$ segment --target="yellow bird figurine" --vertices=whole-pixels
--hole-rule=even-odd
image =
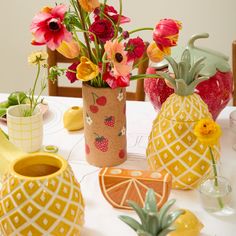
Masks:
[[[201,233],[200,232],[204,226],[195,215],[195,214],[188,210],[183,209],[186,212],[179,217],[177,219],[173,224],[176,228],[176,230],[168,234],[168,236],[197,236]]]

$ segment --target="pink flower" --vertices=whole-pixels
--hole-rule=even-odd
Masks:
[[[132,63],[128,63],[127,57],[126,53],[124,49],[125,49],[123,44],[118,42],[117,38],[116,40],[112,41],[107,41],[104,47],[107,55],[107,59],[111,62],[113,66],[114,76],[128,76],[132,69]]]
[[[103,74],[103,80],[113,89],[119,87],[125,87],[129,86],[130,82],[130,74],[129,74],[126,76],[114,76],[111,71],[107,71],[107,72]]]
[[[73,83],[78,80],[76,76],[76,69],[79,64],[79,62],[76,62],[74,63],[67,68],[72,71],[68,71],[66,72],[66,76],[71,83]],[[73,71],[75,72],[70,72]]]
[[[164,50],[162,49],[165,48],[176,46],[177,44],[179,33],[179,31],[182,27],[180,22],[172,19],[163,19],[157,24],[153,33],[153,38],[160,50]]]
[[[119,15],[115,9],[114,8],[114,7],[107,5],[105,5],[104,10],[104,14],[110,18],[111,19],[112,19],[114,23],[117,23],[119,19]],[[95,21],[101,19],[100,16],[100,8],[96,8],[94,12],[95,16]],[[120,19],[120,24],[122,24],[130,22],[130,18],[123,16],[121,16]]]
[[[112,23],[108,20],[107,19],[103,19],[101,20],[97,20],[89,27],[89,31],[96,35],[97,38],[103,43],[104,43],[109,40],[112,39],[114,35],[114,31]],[[90,35],[90,39],[93,41],[94,41],[94,37],[91,33]]]
[[[128,61],[133,61],[137,59],[142,57],[145,51],[145,45],[143,41],[140,37],[136,37],[138,38],[131,39],[130,38],[128,42],[125,46],[125,49],[127,52]]]
[[[63,40],[68,42],[72,40],[72,36],[71,34],[66,28],[63,24],[64,17],[66,10],[66,6],[64,5],[59,5],[53,8],[46,7],[42,9],[39,13],[35,15],[31,24],[30,29],[34,37],[32,44],[35,45],[44,45],[46,44],[51,50],[55,50],[60,45]]]

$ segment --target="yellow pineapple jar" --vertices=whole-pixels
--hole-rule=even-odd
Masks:
[[[46,235],[69,236],[79,236],[84,220],[84,203],[79,184],[76,180],[71,169],[66,161],[61,157],[55,154],[41,153],[34,153],[18,159],[11,164],[10,169],[3,177],[3,185],[0,194],[1,198],[0,203],[0,228],[2,235],[7,236],[11,235],[36,236]]]
[[[200,96],[194,93],[195,87],[202,81],[203,81],[209,78],[204,76],[200,77],[199,74],[201,70],[204,66],[203,62],[205,58],[201,58],[194,63],[191,62],[191,58],[188,48],[183,53],[180,64],[170,57],[166,58],[172,67],[176,78],[174,79],[164,72],[159,72],[159,75],[166,79],[174,89],[175,93],[168,98],[163,105],[156,119],[154,120],[152,130],[149,136],[149,143],[146,151],[147,155],[148,163],[151,169],[160,171],[164,170],[172,175],[173,184],[173,188],[180,189],[192,189],[197,187],[203,177],[205,177],[210,170],[211,164],[211,157],[209,151],[208,146],[203,144],[198,141],[193,132],[194,127],[199,120],[205,118],[211,118],[211,115],[206,104],[203,101]],[[217,160],[219,157],[219,145],[215,145],[213,149],[214,154]]]

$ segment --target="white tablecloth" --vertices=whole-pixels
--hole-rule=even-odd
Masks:
[[[84,154],[84,142],[83,131],[69,132],[63,128],[63,112],[70,107],[75,105],[82,106],[82,100],[77,98],[47,97],[45,99],[49,105],[49,109],[44,118],[44,145],[52,144],[59,147],[59,154],[65,158],[71,165],[77,178],[81,184],[82,191],[86,204],[85,225],[81,236],[136,236],[135,232],[116,217],[123,214],[134,216],[134,212],[114,209],[104,198],[99,187],[98,178],[99,168],[91,166],[86,162]],[[127,101],[127,126],[128,148],[128,159],[121,167],[133,169],[146,169],[148,168],[145,156],[145,150],[147,143],[147,139],[152,126],[152,120],[156,117],[156,113],[149,102],[133,102]],[[218,217],[209,214],[203,210],[199,200],[199,196],[197,191],[182,191],[172,190],[170,198],[178,199],[174,207],[189,209],[195,213],[205,226],[202,231],[201,236],[236,236],[236,216]],[[236,134],[231,133],[229,126],[229,113],[236,108],[231,107],[227,107],[221,114],[218,121],[223,130],[221,159],[224,175],[230,179],[233,187],[233,194],[234,206],[236,209],[236,152],[232,148],[233,143],[236,142]],[[0,94],[0,101],[7,99],[7,94]],[[5,123],[0,123],[1,128],[7,130]]]

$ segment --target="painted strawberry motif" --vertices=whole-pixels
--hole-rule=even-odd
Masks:
[[[106,118],[105,117],[104,124],[111,127],[114,127],[115,123],[115,117],[114,116],[110,116]]]
[[[98,97],[96,100],[96,103],[101,106],[105,106],[107,102],[107,100],[105,96],[100,96],[102,97]]]
[[[101,151],[103,152],[107,152],[108,150],[108,139],[103,136],[97,136],[94,143],[96,148]]]
[[[99,109],[96,105],[90,105],[90,111],[93,113],[97,113]]]
[[[119,151],[119,158],[122,159],[125,157],[125,151],[123,149]]]

